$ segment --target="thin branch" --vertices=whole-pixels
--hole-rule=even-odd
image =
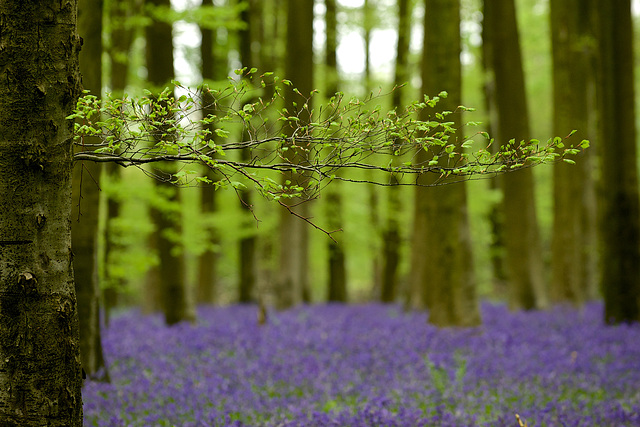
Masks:
[[[566,160],[588,146],[586,141],[564,148],[567,137],[550,139],[545,145],[535,141],[512,141],[491,154],[492,139],[479,149],[469,153],[470,137],[458,142],[450,116],[467,110],[460,106],[453,112],[436,112],[432,110],[440,99],[427,97],[402,109],[385,112],[373,103],[388,94],[372,93],[363,100],[345,98],[344,94],[338,93],[315,111],[309,108],[311,97],[302,96],[295,111],[280,109],[283,91],[277,84],[272,88],[273,98],[263,99],[265,84],[262,78],[244,70],[241,79],[215,89],[204,86],[195,91],[179,86],[188,94],[176,100],[173,89],[135,99],[107,97],[102,103],[91,95],[81,98],[71,119],[76,119],[76,139],[81,148],[73,157],[78,161],[112,162],[125,167],[134,166],[153,176],[144,166],[159,162],[201,163],[221,173],[221,183],[239,190],[232,178],[236,174],[256,187],[261,194],[282,204],[281,196],[312,199],[331,180],[380,185],[440,186],[478,178],[485,178],[542,164]],[[380,172],[372,178],[344,177],[343,170],[359,170]],[[225,154],[238,150],[249,150],[253,155],[250,161],[235,161]],[[269,178],[268,170],[291,177],[279,184]],[[84,144],[83,136],[96,136],[102,141],[98,144]],[[229,135],[245,135],[247,140],[229,141]],[[429,182],[419,178],[426,174],[438,175]],[[202,101],[205,93],[213,102],[203,107]],[[427,153],[426,160],[417,162],[418,152]],[[185,182],[177,176],[167,179],[176,184]],[[424,110],[431,113],[426,121],[416,119],[425,115]],[[307,218],[300,218],[320,229]],[[403,182],[405,175],[413,178]]]

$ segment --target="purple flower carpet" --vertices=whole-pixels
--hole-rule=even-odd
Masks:
[[[199,309],[197,324],[181,324],[167,328],[159,316],[144,316],[133,310],[116,316],[104,332],[103,343],[112,383],[86,382],[83,391],[85,426],[354,426],[571,426],[640,426],[640,325],[604,326],[601,303],[591,303],[581,310],[565,307],[543,312],[511,312],[499,305],[483,304],[483,326],[469,329],[439,329],[427,324],[425,313],[404,313],[399,306],[371,305],[330,305],[304,306],[282,312],[270,312],[267,324],[260,326],[256,319],[256,306],[208,307]]]

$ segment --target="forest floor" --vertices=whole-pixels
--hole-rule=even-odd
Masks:
[[[83,391],[85,426],[513,426],[629,426],[640,426],[640,325],[604,326],[601,303],[591,303],[581,310],[561,306],[546,312],[510,312],[501,305],[482,304],[483,326],[473,329],[438,329],[426,323],[426,313],[404,313],[400,307],[379,304],[304,306],[282,312],[270,312],[266,325],[258,325],[254,306],[200,307],[197,323],[165,327],[160,316],[144,316],[132,309],[115,317],[103,334],[104,348],[112,383],[87,381]]]

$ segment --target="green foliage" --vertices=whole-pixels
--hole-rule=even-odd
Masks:
[[[388,185],[390,175],[396,175],[399,185],[417,185],[416,176],[428,173],[436,177],[427,185],[439,185],[516,170],[544,163],[566,160],[588,146],[586,142],[565,148],[566,138],[552,138],[545,145],[537,141],[511,141],[493,153],[489,148],[493,141],[483,132],[475,133],[489,140],[478,149],[472,137],[459,142],[455,138],[456,129],[450,116],[470,110],[464,107],[444,112],[432,111],[446,92],[432,98],[427,96],[401,110],[384,111],[375,103],[387,94],[371,94],[364,99],[350,98],[338,93],[316,109],[310,109],[310,100],[317,93],[303,94],[291,87],[291,82],[274,77],[269,73],[258,75],[256,69],[242,69],[223,86],[216,88],[204,85],[195,91],[174,82],[174,87],[157,94],[147,91],[139,98],[107,96],[102,104],[92,95],[82,96],[71,119],[76,119],[75,132],[76,144],[82,148],[75,156],[78,160],[119,163],[123,166],[141,166],[148,163],[168,161],[195,162],[217,171],[221,180],[213,182],[185,169],[170,178],[175,184],[209,183],[218,187],[240,189],[249,181],[266,199],[278,201],[293,197],[314,198],[325,184],[334,179]],[[345,169],[371,171],[371,177],[364,181],[346,177],[337,173]],[[269,172],[304,174],[305,182],[278,181]],[[291,111],[281,107],[285,90],[293,90],[298,98]],[[250,150],[251,161],[234,160],[228,153],[241,150]],[[98,147],[85,147],[83,136],[96,136],[102,139]],[[426,162],[417,162],[413,155],[419,149],[433,154]],[[393,161],[393,156],[405,156],[409,160],[399,163]],[[231,140],[230,135],[244,134],[242,141]],[[214,100],[207,106],[204,98]],[[422,121],[416,117],[429,117]]]

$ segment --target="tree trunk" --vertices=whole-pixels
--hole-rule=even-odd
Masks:
[[[213,304],[216,300],[218,255],[219,238],[216,225],[207,221],[204,230],[208,236],[208,246],[198,259],[198,280],[196,288],[196,301],[200,304]],[[217,64],[215,52],[219,51],[215,30],[208,28],[200,27],[202,38],[200,47],[202,64],[202,74],[203,80],[210,80],[223,79],[222,73],[226,73],[226,68]],[[201,213],[206,218],[210,216],[217,210],[216,191],[214,185],[203,185],[201,189]],[[215,100],[211,92],[204,92],[202,109],[205,116],[216,113],[212,107]],[[220,178],[212,169],[206,168],[205,175],[214,182]],[[209,138],[215,138],[215,129],[211,123]],[[207,2],[203,1],[203,6],[207,3],[214,5],[211,1]]]
[[[159,259],[158,273],[160,297],[166,323],[170,325],[186,320],[193,320],[193,311],[189,308],[185,280],[185,267],[183,249],[181,244],[182,228],[182,217],[180,207],[180,194],[171,181],[170,175],[175,172],[175,166],[169,163],[158,166],[162,170],[160,174],[167,179],[155,180],[158,197],[165,197],[168,203],[163,206],[151,206],[151,218],[156,227],[155,237]],[[173,52],[172,25],[154,19],[151,24],[146,27],[146,38],[147,42],[146,57],[149,83],[153,86],[153,90],[161,90],[169,84],[174,75],[173,66]],[[170,6],[170,0],[147,0],[153,6]]]
[[[502,177],[501,186],[503,190],[504,240],[506,252],[506,264],[509,283],[509,304],[512,309],[527,309],[540,308],[547,305],[547,294],[543,278],[543,265],[541,255],[541,247],[535,208],[533,174],[531,168],[509,173],[508,177]],[[503,146],[513,139],[518,143],[529,138],[528,112],[514,0],[485,1],[485,12],[484,25],[491,27],[492,67],[495,78],[495,93],[496,105],[499,118],[494,138]]]
[[[337,24],[337,0],[325,0],[326,12],[325,11],[326,34],[325,57],[325,67],[327,85],[326,90],[326,96],[331,97],[339,91],[339,72],[337,66],[337,57],[336,53],[338,37]],[[327,245],[328,257],[328,276],[327,297],[328,301],[341,302],[347,302],[347,291],[346,260],[344,246],[336,240],[328,239]],[[326,189],[325,205],[328,229],[332,231],[340,229],[343,224],[343,202],[340,181],[336,180]]]
[[[0,84],[0,220],[0,393],[0,424],[7,427],[44,426],[82,426],[81,375],[77,305],[73,279],[71,241],[72,121],[65,118],[71,113],[81,89],[78,67],[78,53],[82,42],[76,32],[76,1],[63,2],[43,0],[38,2],[9,1],[0,3],[0,14],[3,18],[0,38],[3,62]]]
[[[242,225],[243,231],[239,247],[239,272],[238,299],[240,303],[250,303],[256,301],[255,294],[257,263],[257,236],[255,232],[255,222],[251,212],[253,193],[248,186],[240,191],[241,205],[243,212],[244,220]],[[248,6],[241,13],[241,18],[246,27],[239,32],[240,40],[240,59],[242,66],[248,69],[259,68],[258,55],[254,53],[252,47],[259,40],[258,33],[258,20],[256,16],[256,0],[251,0]],[[243,161],[250,162],[252,158],[252,152],[248,149],[242,149],[242,155]],[[243,140],[247,140],[249,133],[243,130]]]
[[[394,302],[397,292],[397,272],[400,261],[400,252],[401,236],[398,218],[402,209],[402,204],[400,196],[400,186],[386,188],[387,202],[387,215],[383,233],[383,240],[381,287],[381,302]],[[411,8],[408,0],[398,0],[398,34],[394,80],[395,90],[392,97],[393,107],[398,109],[402,108],[402,95],[403,91],[399,86],[407,83],[409,79],[408,64],[411,21]],[[392,176],[392,183],[398,183],[396,177]]]
[[[438,326],[474,326],[481,322],[476,294],[467,211],[466,187],[463,183],[454,185],[428,188],[419,186],[415,188],[415,204],[412,255],[412,285],[422,299],[419,304],[428,309],[429,322]],[[440,111],[453,111],[461,104],[460,21],[460,6],[458,1],[444,0],[427,0],[425,4],[424,37],[422,64],[422,92],[431,95],[446,89],[450,96],[441,100],[436,109]],[[419,150],[416,162],[428,162],[436,154]],[[456,128],[461,129],[461,114],[455,113],[451,118]],[[421,176],[419,184],[429,184],[433,182],[433,177]],[[423,111],[421,119],[427,121],[430,111]],[[459,130],[454,141],[459,144],[462,134]]]
[[[588,297],[589,266],[595,263],[594,253],[589,244],[595,231],[586,225],[594,223],[588,217],[596,214],[589,202],[594,183],[590,173],[592,169],[592,150],[587,150],[574,166],[561,162],[554,165],[554,218],[552,248],[552,260],[551,297],[555,303],[566,302],[579,305]],[[554,135],[568,135],[574,128],[578,132],[571,138],[576,140],[591,139],[588,133],[590,128],[589,124],[594,118],[594,98],[593,41],[590,18],[591,1],[585,0],[553,0],[550,5],[553,59],[554,119]]]
[[[80,350],[83,369],[89,377],[95,376],[101,368],[105,368],[100,338],[100,291],[98,261],[98,242],[100,198],[100,178],[102,171],[102,164],[90,162],[81,162],[75,165],[73,175],[73,202],[75,219],[72,224],[72,248],[74,252],[74,272],[80,328]],[[83,87],[97,97],[101,97],[102,83],[102,30],[103,4],[102,0],[92,0],[79,3],[78,18],[78,31],[83,40],[83,49],[79,58]],[[86,137],[83,142],[87,144],[99,144],[99,137]]]
[[[374,185],[367,185],[369,209],[369,225],[373,232],[371,243],[370,253],[372,253],[372,262],[371,266],[373,295],[377,295],[381,292],[382,284],[383,262],[382,255],[380,249],[382,245],[382,236],[380,232],[382,225],[380,217],[380,205],[379,188]],[[365,98],[371,92],[373,83],[371,69],[371,35],[373,28],[373,23],[375,11],[375,1],[368,0],[364,0],[362,8],[363,33],[365,53],[364,63],[365,66],[363,80]]]
[[[308,97],[313,89],[313,0],[289,0],[287,8],[287,53],[285,61],[285,76],[302,95],[298,95],[288,86],[285,90],[285,107],[293,116],[304,102],[304,97]],[[307,223],[283,208],[280,212],[280,240],[279,271],[276,285],[277,299],[276,305],[280,308],[291,307],[309,298],[308,252],[309,248],[309,228]],[[309,202],[295,198],[284,201],[294,213],[302,217],[309,217]],[[283,183],[288,181],[304,186],[304,175],[291,172],[283,173]],[[293,155],[296,150],[287,150],[287,155]],[[303,115],[302,120],[309,119]]]
[[[491,241],[489,249],[489,254],[492,268],[493,294],[503,296],[508,294],[507,277],[505,261],[504,228],[504,213],[499,203],[495,203],[490,210],[488,216],[491,232]],[[485,128],[489,135],[496,135],[499,121],[499,117],[496,104],[495,85],[495,74],[493,68],[493,44],[495,38],[492,34],[493,27],[486,24],[486,20],[491,18],[486,16],[486,1],[483,11],[485,23],[482,27],[482,63],[484,74],[483,88],[485,108],[489,117],[485,122]],[[489,180],[489,189],[494,190],[500,190],[500,179],[496,177]],[[490,148],[493,153],[497,152],[498,147],[492,144]]]
[[[133,14],[133,7],[129,1],[123,0],[113,0],[108,3],[108,12],[110,24],[110,44],[108,51],[111,66],[110,81],[111,91],[114,96],[123,96],[126,86],[128,70],[128,55],[132,41],[132,30],[125,25],[125,21]],[[106,196],[107,202],[106,217],[104,234],[105,238],[105,243],[103,259],[104,271],[103,295],[104,301],[105,321],[108,325],[111,309],[117,305],[120,291],[124,285],[123,277],[112,274],[112,266],[119,253],[123,250],[119,241],[121,233],[119,228],[115,225],[120,214],[121,204],[120,199],[117,195],[107,192]],[[121,166],[108,162],[104,171],[109,183],[114,184],[120,182],[121,172]]]
[[[599,205],[599,228],[600,232],[601,276],[600,283],[605,303],[605,321],[609,323],[640,321],[640,214],[638,190],[637,160],[633,69],[634,63],[633,32],[630,0],[621,0],[616,2],[598,2],[595,11],[598,40],[599,67],[598,86],[599,141],[600,166],[601,174]]]

